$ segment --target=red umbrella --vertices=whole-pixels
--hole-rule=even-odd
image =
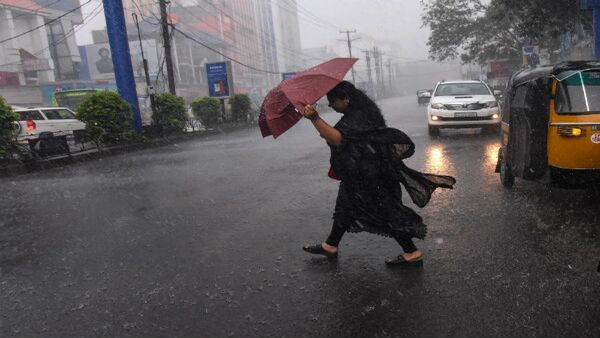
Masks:
[[[259,125],[263,138],[272,135],[275,139],[290,128],[302,118],[303,114],[301,113],[306,105],[314,103],[342,81],[348,71],[358,59],[354,58],[336,58],[323,63],[298,73],[294,76],[284,81],[270,91],[264,99],[259,117]]]

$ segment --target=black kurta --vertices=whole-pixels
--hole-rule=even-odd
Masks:
[[[361,111],[346,111],[340,121],[334,126],[342,135],[342,142],[339,146],[331,145],[331,165],[335,173],[341,180],[333,218],[336,225],[350,232],[358,232],[365,231],[385,236],[393,236],[398,231],[420,239],[425,237],[427,230],[420,216],[402,203],[402,189],[400,184],[404,185],[415,204],[421,207],[426,205],[435,189],[439,187],[451,188],[456,181],[451,177],[420,173],[405,166],[402,159],[410,157],[414,152],[414,144],[407,135],[396,129],[388,128],[382,123],[370,122]]]

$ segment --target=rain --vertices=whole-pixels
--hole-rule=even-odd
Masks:
[[[405,337],[522,337],[599,337],[600,331],[600,84],[599,3],[591,0],[529,1],[491,0],[0,0],[0,305],[0,337]]]

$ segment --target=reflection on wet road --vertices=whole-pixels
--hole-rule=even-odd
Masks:
[[[518,180],[512,190],[503,189],[494,171],[500,137],[480,134],[477,129],[443,131],[438,138],[428,137],[424,108],[416,106],[414,96],[381,101],[389,125],[404,130],[416,143],[416,153],[406,163],[417,170],[456,176],[456,189],[437,191],[427,208],[417,209],[406,195],[406,203],[422,215],[429,231],[425,241],[415,241],[425,254],[425,269],[410,271],[387,269],[383,258],[400,253],[394,240],[367,234],[346,234],[340,247],[340,258],[335,262],[312,257],[301,250],[301,245],[323,240],[329,231],[338,183],[327,177],[329,149],[306,120],[276,140],[261,138],[256,128],[155,149],[150,149],[0,181],[0,337],[132,336],[143,337],[165,336],[242,337],[288,336],[423,336],[487,336],[510,337],[533,336],[600,336],[600,275],[595,271],[600,257],[598,201],[579,190],[566,190]],[[340,115],[323,113],[323,117],[335,123]]]

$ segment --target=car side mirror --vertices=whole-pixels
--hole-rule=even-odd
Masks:
[[[422,97],[429,98],[431,98],[431,93],[427,92],[425,93],[423,93]]]
[[[498,96],[502,95],[502,91],[500,90],[494,90],[493,92],[494,96]]]

